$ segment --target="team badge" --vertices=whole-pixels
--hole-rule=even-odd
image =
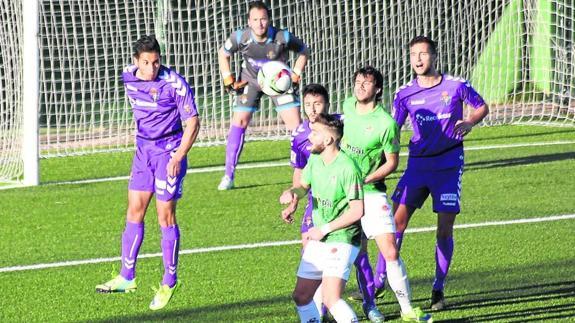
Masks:
[[[191,108],[187,103],[184,107],[184,111],[189,114],[190,112],[191,114]]]
[[[247,95],[246,94],[242,94],[240,97],[240,102],[243,104],[247,103],[248,99]]]
[[[382,209],[385,213],[389,212],[389,206],[386,204],[388,203],[384,204],[382,207]]]
[[[275,58],[275,54],[274,51],[270,50],[267,54],[267,57],[271,60],[273,60]]]
[[[451,96],[449,96],[448,92],[444,91],[441,94],[441,100],[446,106],[450,104],[451,102]]]
[[[332,248],[331,251],[331,253],[337,253],[338,249],[336,248]]]
[[[158,100],[159,94],[157,89],[155,88],[151,88],[149,91],[149,93],[151,96],[154,102],[156,102]]]

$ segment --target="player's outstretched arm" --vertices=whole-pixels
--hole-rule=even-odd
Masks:
[[[180,146],[178,148],[170,160],[167,166],[167,171],[168,175],[173,177],[178,175],[180,171],[180,163],[187,154],[193,145],[196,139],[199,132],[200,125],[199,120],[197,115],[187,119],[185,122],[186,126],[184,130]]]
[[[311,228],[308,232],[309,239],[314,240],[320,240],[326,235],[333,231],[347,227],[355,223],[361,219],[364,213],[364,204],[362,199],[360,200],[353,200],[349,201],[349,209],[342,214],[341,216],[330,222],[324,225],[319,228],[315,227]]]

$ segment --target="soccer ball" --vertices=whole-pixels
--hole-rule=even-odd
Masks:
[[[292,87],[291,74],[291,70],[285,63],[278,61],[269,61],[262,66],[259,71],[257,77],[257,81],[263,92],[269,96],[276,96],[284,93]]]

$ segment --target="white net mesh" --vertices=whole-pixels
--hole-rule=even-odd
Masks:
[[[385,77],[384,103],[389,104],[395,89],[412,78],[406,45],[411,38],[419,34],[426,34],[439,43],[439,70],[470,79],[475,88],[487,99],[492,109],[485,124],[532,122],[575,125],[575,48],[573,28],[575,14],[572,0],[472,0],[385,1],[367,0],[343,1],[271,0],[272,22],[279,27],[286,27],[313,49],[302,83],[317,82],[326,85],[332,94],[332,107],[336,108],[350,92],[352,73],[361,65],[369,64],[380,68]],[[195,89],[203,126],[199,138],[201,144],[224,143],[229,125],[232,98],[223,91],[217,65],[217,50],[232,31],[245,26],[247,1],[225,0],[214,1],[152,0],[122,1],[40,0],[40,133],[41,157],[130,149],[133,144],[133,123],[130,109],[125,100],[119,76],[121,70],[131,59],[131,45],[139,36],[164,29],[166,42],[164,62],[186,77]],[[21,94],[19,80],[4,77],[0,84],[2,145],[0,179],[18,177],[18,146]],[[1,39],[0,65],[3,75],[19,75],[20,2],[8,0],[0,0],[1,16]],[[248,131],[248,138],[274,138],[285,136],[286,132],[269,102],[264,100]],[[158,3],[166,5],[166,11],[158,15]]]
[[[23,33],[22,26],[22,12],[21,6],[18,2],[8,1],[0,1],[0,117],[0,181],[6,182],[19,181],[23,179],[22,142],[22,102],[23,98],[22,83],[22,46],[21,41]]]

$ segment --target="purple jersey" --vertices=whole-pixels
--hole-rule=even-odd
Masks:
[[[394,97],[395,119],[401,129],[409,113],[413,128],[413,135],[409,144],[409,157],[432,157],[439,156],[445,153],[458,159],[462,156],[463,149],[462,144],[463,138],[454,134],[454,127],[457,121],[463,119],[463,102],[475,109],[479,108],[485,104],[484,100],[471,86],[468,81],[451,75],[443,74],[440,84],[430,88],[420,87],[415,79],[398,89]]]
[[[150,141],[156,142],[162,139],[180,139],[183,132],[182,122],[197,115],[197,111],[194,98],[194,92],[182,76],[162,65],[155,80],[149,81],[140,80],[136,76],[137,66],[129,65],[124,69],[122,76],[127,96],[132,107],[137,129],[138,144]]]
[[[311,132],[309,120],[305,120],[291,133],[291,150],[290,163],[293,168],[298,168],[303,169],[307,163],[310,156],[311,143],[308,138]],[[331,114],[338,119],[342,121],[344,116],[341,114]]]

